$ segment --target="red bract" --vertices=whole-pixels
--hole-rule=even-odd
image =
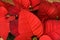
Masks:
[[[1,1],[0,0],[0,5],[5,7],[7,9],[11,9],[12,5],[11,5],[8,3]]]
[[[6,5],[8,6],[5,6],[8,11],[9,11],[9,14],[14,15],[18,14],[18,13],[20,9],[13,5],[7,4]]]
[[[5,15],[7,14],[7,10],[3,7],[0,7],[0,37],[4,39],[5,40],[7,39],[8,34],[10,30],[9,29],[9,22],[8,22],[6,18],[5,20]]]
[[[18,21],[16,20],[14,20],[10,22],[10,29],[11,33],[15,36],[19,35],[18,28]]]
[[[25,9],[27,9],[31,8],[32,5],[33,10],[37,10],[39,8],[40,0],[35,1],[37,0],[13,0],[16,5],[17,6],[21,7]]]
[[[33,14],[28,11],[24,10],[22,10],[19,14],[19,18],[18,22],[19,20],[18,26],[18,30],[20,34],[21,35],[25,35],[27,39],[27,40],[33,36],[36,35],[38,37],[40,37],[43,33],[43,27],[41,21]]]
[[[42,35],[44,36],[41,36],[39,40],[52,40],[52,38],[47,35]]]
[[[18,14],[20,10],[19,8],[14,5],[12,5],[8,3],[2,2],[4,5],[4,6],[8,11],[7,15],[8,13],[8,15],[5,16],[9,19],[7,20],[10,21],[10,32],[15,36],[19,34],[17,32],[18,28],[17,30],[18,26],[17,28],[18,24],[18,22],[19,21],[15,20],[15,15],[19,15]],[[0,15],[2,15],[1,13]],[[3,5],[2,4],[2,6],[3,6]],[[3,12],[3,11],[2,10],[2,12]]]
[[[18,34],[18,30],[17,32],[18,28],[18,19],[14,19],[17,17],[15,15],[18,15],[18,10],[16,11],[15,9],[15,12],[13,8],[10,12],[11,15],[14,15],[12,16],[9,17],[10,23],[10,27],[11,33],[15,36],[19,35]]]
[[[60,17],[60,3],[59,2],[54,2],[53,4],[55,5],[58,11],[58,17]],[[59,18],[60,19],[60,18]]]
[[[13,6],[9,11],[10,14],[13,15],[18,15],[21,9],[15,6]]]
[[[5,16],[8,12],[2,5],[0,8],[0,17],[5,17]]]
[[[0,1],[0,6],[4,6],[4,3]]]
[[[45,24],[46,30],[46,34],[47,34],[54,40],[59,40],[60,38],[59,39],[60,35],[60,30],[59,32],[60,28],[60,20],[49,20],[45,23],[46,25]]]
[[[9,14],[14,15],[19,13],[16,13],[20,11],[20,9],[14,5],[10,4],[6,2],[0,1],[0,5],[3,6],[8,10]]]
[[[11,22],[10,21],[10,25],[11,33],[15,36],[19,35],[18,34],[18,30],[17,32],[18,28],[18,19],[15,19],[17,14],[17,17],[20,10],[19,8],[18,10],[18,8],[14,6],[12,10],[11,8],[11,12],[9,9],[9,13],[13,16],[9,16],[11,17],[9,18]]]
[[[56,6],[51,3],[50,3],[46,1],[44,3],[43,1],[40,5],[38,14],[37,14],[39,18],[56,18],[56,17],[58,13]]]

